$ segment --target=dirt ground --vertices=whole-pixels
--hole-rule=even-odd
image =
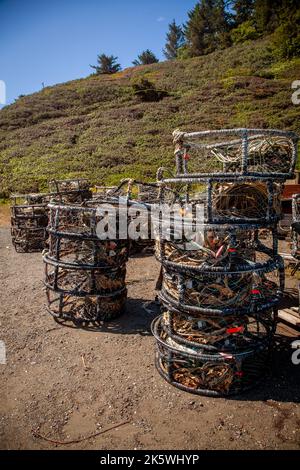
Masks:
[[[218,399],[192,395],[174,388],[161,378],[154,368],[154,340],[150,332],[150,322],[156,314],[154,303],[151,310],[145,311],[145,302],[155,299],[154,285],[158,272],[158,265],[152,256],[131,259],[128,264],[128,296],[127,313],[117,321],[111,323],[101,330],[86,330],[59,325],[44,309],[43,266],[40,253],[28,254],[16,254],[11,244],[7,214],[2,217],[0,232],[0,271],[1,279],[0,302],[0,340],[5,342],[7,350],[7,365],[0,365],[0,449],[300,449],[300,367],[291,363],[291,341],[300,337],[299,333],[282,324],[278,329],[279,348],[275,355],[272,374],[257,388],[241,396],[230,399]],[[76,443],[65,445],[57,444],[41,439],[36,433],[57,441],[80,440]],[[120,423],[126,423],[108,432],[86,440],[81,439]]]

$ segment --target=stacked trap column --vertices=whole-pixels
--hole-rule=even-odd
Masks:
[[[129,255],[131,243],[129,230],[131,222],[138,227],[137,235],[146,233],[146,241],[149,245],[148,220],[149,214],[147,204],[140,201],[139,184],[145,185],[153,190],[157,187],[156,183],[139,183],[131,179],[122,181],[118,187],[109,189],[103,193],[95,194],[93,198],[80,204],[62,204],[60,199],[50,204],[49,225],[49,249],[44,258],[46,272],[45,281],[47,296],[47,311],[57,319],[71,321],[76,324],[96,324],[100,322],[112,320],[121,314],[125,308],[127,293],[125,280],[126,274],[126,263]],[[68,186],[57,186],[60,195],[67,190],[71,190]],[[106,233],[104,228],[106,225],[112,229],[115,233]],[[149,230],[151,236],[151,226]]]
[[[47,235],[48,215],[49,212],[48,205],[51,199],[54,198],[62,203],[81,203],[86,200],[91,198],[92,194],[89,188],[89,182],[85,179],[77,179],[75,180],[54,180],[49,182],[49,188],[51,192],[47,193],[24,194],[26,195],[17,194],[11,195],[11,230],[12,242],[17,252],[27,252],[42,251],[47,245],[48,233]]]
[[[173,177],[166,176],[163,168],[158,171],[161,203],[167,205],[171,212],[170,223],[162,214],[156,222],[158,232],[156,248],[157,257],[162,265],[162,283],[159,296],[163,309],[162,315],[154,321],[152,328],[157,342],[156,366],[161,375],[172,384],[189,392],[217,396],[238,393],[252,386],[264,376],[269,367],[277,316],[277,305],[284,289],[284,264],[278,253],[277,224],[280,217],[280,194],[284,180],[293,174],[297,150],[297,138],[296,134],[273,130],[236,129],[185,134],[178,132],[174,133],[177,174]]]
[[[85,206],[50,204],[49,229],[49,250],[44,256],[46,274],[45,279],[47,298],[47,311],[57,319],[74,322],[76,324],[93,324],[113,319],[120,315],[124,309],[127,296],[127,291],[125,283],[126,269],[126,263],[128,256],[128,240],[100,239],[97,232],[97,224],[101,221],[102,215],[99,215],[99,205],[95,206],[94,201],[87,201]]]
[[[13,246],[17,252],[28,252],[41,251],[46,247],[48,218],[48,204],[51,197],[47,194],[30,194],[22,195],[16,194],[11,197],[11,233]]]

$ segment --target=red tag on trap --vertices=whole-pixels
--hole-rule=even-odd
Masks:
[[[226,331],[226,333],[230,333],[229,334],[241,332],[244,330],[244,327],[242,326],[238,327],[236,327],[228,328]]]
[[[190,159],[190,155],[189,154],[185,154],[184,156],[184,160],[189,160]]]
[[[255,294],[256,295],[261,293],[259,289],[252,289],[251,292],[251,294]]]
[[[236,252],[236,249],[234,248],[230,248],[229,247],[228,252],[232,253]]]
[[[234,373],[236,374],[234,375],[240,376],[238,377],[242,377],[244,374],[244,372],[242,371],[238,371]]]

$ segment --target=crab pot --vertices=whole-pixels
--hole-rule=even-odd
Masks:
[[[260,348],[264,345],[270,344],[272,340],[272,336],[276,328],[277,316],[277,311],[267,310],[247,315],[235,314],[228,316],[211,317],[203,315],[196,317],[189,315],[185,312],[170,308],[163,313],[161,320],[161,328],[167,336],[179,344],[192,348],[196,346],[200,352],[205,353],[234,353],[247,351],[250,348]]]
[[[104,188],[105,194],[100,189],[99,194],[95,193],[94,196],[95,200],[100,197],[108,202],[118,199],[121,201],[130,201],[132,209],[131,214],[129,211],[129,221],[134,223],[135,219],[138,221],[140,236],[134,239],[131,239],[130,248],[130,255],[132,255],[143,252],[144,253],[153,253],[155,242],[153,238],[153,233],[150,206],[159,202],[159,187],[157,183],[150,182],[148,183],[132,179],[125,179],[120,182],[119,186],[112,188]]]
[[[189,273],[163,268],[163,278],[161,291],[159,297],[164,305],[173,305],[174,307],[182,309],[195,315],[219,316],[220,315],[227,316],[238,311],[242,314],[254,312],[271,307],[277,304],[281,298],[284,287],[284,272],[283,265],[277,270],[275,259],[273,265],[259,271],[255,270],[230,272],[225,274],[207,272]],[[278,264],[282,262],[278,260]]]
[[[41,251],[45,248],[47,239],[48,211],[47,205],[49,201],[49,194],[28,194],[26,195],[15,195],[11,196],[11,230],[12,242],[16,251],[19,252],[30,252]]]
[[[259,224],[263,226],[267,226],[278,222],[280,218],[280,200],[283,186],[278,182],[273,182],[270,177],[262,181],[258,176],[246,176],[237,178],[230,176],[226,179],[216,174],[211,175],[210,178],[199,175],[195,177],[187,178],[180,177],[164,178],[164,169],[159,174],[161,181],[161,204],[170,204],[170,208],[174,211],[175,221],[177,216],[183,212],[187,218],[196,213],[198,218],[202,217],[203,223],[210,224]]]
[[[249,313],[273,307],[280,300],[284,287],[284,266],[282,258],[277,254],[277,233],[275,229],[265,229],[263,233],[255,225],[243,227],[235,225],[229,226],[204,224],[202,233],[196,232],[187,238],[172,240],[167,240],[160,229],[160,237],[156,247],[156,255],[162,266],[162,283],[159,297],[164,305],[182,309],[194,315],[230,315],[238,310],[242,314]]]
[[[43,259],[45,263],[45,282],[47,297],[47,310],[56,318],[77,324],[95,323],[114,319],[124,311],[127,295],[125,280],[126,274],[126,264],[129,249],[127,240],[112,239],[100,239],[97,235],[97,226],[102,216],[98,213],[99,205],[95,206],[94,201],[88,201],[85,206],[77,206],[50,204],[49,229],[49,248]]]
[[[92,199],[92,193],[90,189],[90,182],[86,179],[67,179],[65,180],[51,180],[49,183],[49,190],[54,196],[55,200],[61,203],[70,204],[76,204],[88,200]]]
[[[222,129],[218,130],[187,133],[177,131],[173,133],[175,149],[177,176],[190,177],[201,175],[210,177],[216,174],[226,179],[231,176],[257,176],[263,179],[270,177],[274,179],[279,178],[287,179],[293,176],[297,155],[297,147],[298,137],[295,133],[278,130],[258,129]]]
[[[156,258],[166,267],[188,272],[208,272],[223,273],[264,269],[271,265],[278,252],[278,238],[276,229],[271,226],[261,229],[260,225],[254,224],[240,225],[236,224],[228,225],[208,224],[202,223],[195,226],[188,221],[183,220],[184,226],[184,234],[176,230],[182,223],[179,218],[177,222],[173,220],[170,224],[166,221],[165,225],[160,221],[154,223],[160,226],[156,233],[157,238],[156,247]]]
[[[256,344],[240,352],[204,352],[195,343],[193,347],[184,345],[171,338],[163,329],[161,316],[152,323],[152,332],[156,340],[156,367],[161,376],[171,384],[185,391],[195,394],[213,396],[227,396],[241,393],[255,385],[264,378],[269,369],[272,349],[272,340]]]

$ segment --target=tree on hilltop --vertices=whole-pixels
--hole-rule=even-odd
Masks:
[[[99,54],[97,57],[97,64],[96,66],[92,65],[90,67],[96,70],[96,74],[112,74],[117,72],[121,70],[121,67],[119,63],[117,63],[118,57],[116,57],[112,55],[108,56],[104,54]]]

